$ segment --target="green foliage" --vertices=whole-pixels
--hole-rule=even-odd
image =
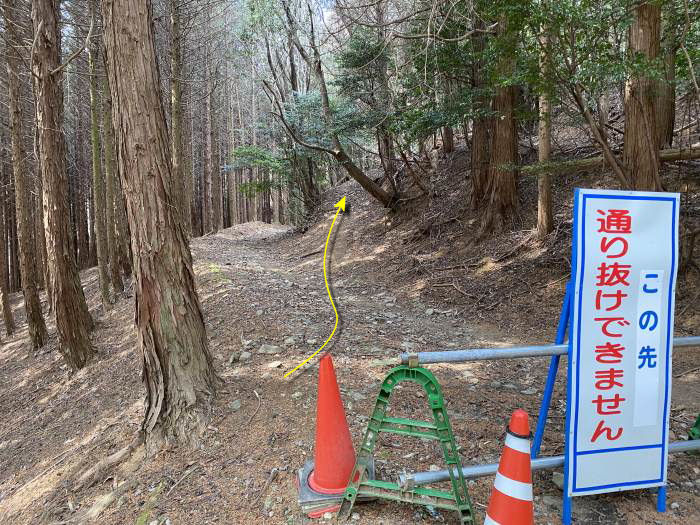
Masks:
[[[249,44],[253,43],[262,35],[271,35],[283,29],[278,15],[279,5],[275,0],[244,0],[241,12],[241,27],[239,33],[240,40]]]
[[[638,2],[613,0],[456,0],[446,3],[418,0],[410,4],[391,2],[365,9],[351,2],[346,8],[349,22],[347,34],[323,23],[333,8],[324,2],[312,4],[316,14],[315,29],[329,90],[330,116],[324,114],[316,80],[297,51],[293,51],[302,92],[285,92],[284,117],[296,137],[308,144],[332,150],[336,135],[344,146],[360,145],[361,150],[377,150],[376,134],[390,133],[395,143],[404,146],[423,140],[447,125],[458,129],[475,117],[494,116],[489,102],[498,88],[517,85],[519,96],[515,114],[521,126],[536,123],[538,95],[548,93],[559,121],[573,126],[581,122],[580,112],[573,100],[574,91],[582,96],[584,104],[595,113],[601,94],[619,92],[631,76],[643,76],[665,81],[663,53],[675,46],[677,95],[694,91],[689,63],[679,45],[683,43],[695,68],[696,76],[700,76],[700,20],[696,3],[683,0],[651,0],[661,5],[663,26],[660,58],[653,60],[628,52],[628,33]],[[235,165],[254,166],[272,174],[276,180],[300,186],[308,181],[307,158],[313,161],[314,184],[322,190],[328,167],[336,163],[330,155],[294,143],[281,123],[260,114],[257,123],[246,123],[246,127],[255,126],[262,143],[276,144],[277,153],[241,150]],[[288,87],[287,62],[289,54],[285,17],[276,0],[245,0],[239,35],[263,64],[266,60],[262,37],[269,39],[277,72],[277,84]],[[305,4],[291,2],[292,16],[298,21],[297,36],[308,51],[309,23]],[[384,8],[385,20],[394,22],[382,28],[377,24],[378,10]],[[475,71],[484,83],[476,89]],[[263,191],[255,184],[249,183],[250,191]],[[548,36],[548,47],[543,47],[541,37]],[[687,17],[684,4],[691,6]]]
[[[400,112],[400,117],[395,120],[391,128],[394,133],[405,136],[408,141],[412,141],[426,137],[446,124],[449,120],[450,114],[433,106],[427,104],[421,107],[406,108]]]
[[[372,127],[373,116],[371,111],[364,111],[345,98],[330,97],[331,113],[330,123],[324,118],[320,95],[316,90],[306,94],[298,94],[293,101],[285,105],[285,116],[289,124],[304,141],[321,147],[332,148],[332,135],[337,134],[342,140],[362,140],[367,129]]]
[[[634,19],[634,4],[601,0],[564,0],[554,1],[539,0],[525,21],[525,29],[530,37],[523,39],[524,60],[521,84],[532,86],[535,90],[561,96],[574,86],[578,86],[589,104],[594,106],[596,100],[601,94],[624,84],[627,79],[633,76],[644,76],[663,81],[662,57],[652,61],[627,51],[627,32]],[[537,38],[544,30],[550,37],[550,48],[547,54],[549,75],[543,75],[539,61],[542,47]],[[664,20],[672,16],[672,4],[679,0],[661,0]]]
[[[275,153],[257,146],[242,146],[235,149],[233,153],[233,162],[227,169],[249,169],[256,168],[266,175],[258,180],[244,182],[239,185],[239,191],[248,196],[253,196],[279,187],[280,185],[289,175],[290,168],[288,159],[277,156]]]
[[[279,184],[277,184],[271,179],[264,179],[266,180],[253,181],[249,181],[241,183],[238,187],[240,193],[247,196],[252,197],[256,195],[270,191],[274,188],[278,188]]]
[[[694,69],[695,78],[700,82],[700,16],[698,16],[700,9],[696,6],[693,13],[692,7],[686,15],[682,0],[680,5],[676,6],[673,23],[677,27],[675,37],[679,40],[682,38],[685,50],[681,49],[676,55],[676,81],[679,87],[680,94],[695,92],[695,87],[692,79],[690,65],[687,58],[689,57]],[[682,42],[674,42],[677,46]],[[694,95],[700,97],[700,93]]]
[[[236,169],[247,168],[260,168],[276,175],[284,174],[288,169],[288,161],[263,148],[256,146],[242,146],[235,149],[233,153],[233,161],[232,168]]]
[[[340,73],[334,83],[338,88],[340,95],[350,100],[357,100],[369,107],[376,109],[382,101],[378,100],[378,95],[377,91],[380,87],[380,75],[385,73],[388,63],[387,46],[385,42],[378,38],[376,31],[361,27],[354,31],[350,36],[345,46],[341,49],[336,58]]]

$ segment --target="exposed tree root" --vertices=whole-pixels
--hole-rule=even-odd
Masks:
[[[123,482],[115,489],[110,492],[99,497],[97,499],[90,508],[85,511],[85,513],[75,518],[75,523],[92,523],[113,503],[119,499],[123,494],[135,484],[136,479],[131,479]]]
[[[260,500],[264,496],[268,489],[270,485],[275,479],[279,473],[279,469],[277,467],[273,467],[269,474],[269,475],[264,485],[257,495],[252,501],[249,506],[249,508],[253,508]]]
[[[81,524],[93,523],[110,505],[116,501],[129,489],[135,484],[136,479],[131,479],[123,482],[110,492],[98,497],[92,505],[88,509],[69,519],[64,521],[50,523],[52,525],[58,525]]]
[[[250,418],[247,423],[247,425],[249,425],[257,414],[261,406],[262,401],[260,396],[255,389],[254,391],[253,391],[256,397],[257,397],[258,403],[257,407],[254,412],[250,417]]]
[[[143,432],[139,432],[129,445],[123,448],[100,461],[83,473],[79,478],[74,489],[75,492],[91,486],[102,478],[108,469],[130,458],[134,451],[144,444],[144,437]]]
[[[179,484],[195,470],[201,466],[199,465],[195,465],[186,470],[186,471],[182,476],[177,482],[173,484],[166,494],[167,498]]]

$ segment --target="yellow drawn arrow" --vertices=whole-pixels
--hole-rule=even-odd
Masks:
[[[283,376],[286,378],[308,362],[320,352],[328,343],[332,338],[336,332],[339,320],[338,312],[334,303],[330,288],[328,282],[326,266],[326,256],[333,227],[341,210],[345,212],[345,205],[346,199],[344,196],[334,207],[338,208],[338,209],[334,217],[326,239],[323,257],[323,272],[325,284],[329,299],[333,308],[335,315],[335,324],[333,330],[321,347],[318,349],[310,356],[303,361],[296,367],[288,372]]]

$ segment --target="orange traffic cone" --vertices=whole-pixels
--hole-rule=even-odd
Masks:
[[[331,356],[327,353],[320,361],[315,442],[314,468],[308,480],[310,488],[319,494],[342,494],[346,488],[355,463],[355,455]]]
[[[500,461],[488,507],[484,525],[534,525],[534,518],[532,480],[530,457],[530,433],[527,413],[523,410],[519,409],[513,412],[507,431],[504,449]]]

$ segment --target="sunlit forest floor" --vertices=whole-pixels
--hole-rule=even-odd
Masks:
[[[389,359],[409,351],[552,342],[569,269],[572,187],[610,184],[603,176],[565,176],[555,188],[555,231],[543,242],[532,235],[535,180],[522,180],[523,213],[513,229],[477,243],[478,211],[469,211],[462,178],[463,151],[447,160],[432,182],[434,193],[426,204],[386,216],[350,182],[325,195],[322,208],[303,235],[284,226],[249,223],[192,241],[198,285],[217,371],[225,381],[200,451],[170,450],[144,462],[138,454],[90,487],[78,488],[77,478],[91,465],[129,443],[139,426],[142,410],[141,360],[133,331],[133,298],[130,291],[106,314],[100,309],[96,269],[82,273],[86,294],[97,324],[93,339],[99,354],[90,367],[70,376],[55,348],[55,339],[35,356],[28,347],[20,295],[12,297],[20,330],[0,346],[0,522],[10,524],[69,523],[118,487],[122,488],[99,517],[85,520],[108,524],[150,523],[295,524],[307,521],[298,511],[295,472],[313,453],[317,365],[285,381],[282,376],[323,343],[333,325],[333,314],[324,291],[321,251],[335,202],[347,194],[350,210],[339,219],[329,272],[343,323],[331,346],[354,442],[359,442]],[[546,358],[430,366],[441,383],[464,465],[498,461],[507,417],[516,406],[527,409],[534,425],[548,364]],[[697,455],[681,454],[670,457],[668,513],[656,514],[654,495],[644,491],[575,499],[574,518],[577,523],[700,523],[700,462]],[[700,377],[697,348],[675,351],[671,440],[684,439],[700,410]],[[397,437],[381,438],[376,455],[379,476],[392,480],[399,472],[445,468],[435,444]],[[353,524],[454,523],[453,515],[401,504],[378,502],[356,506]],[[699,272],[692,268],[679,277],[675,335],[700,335]],[[556,524],[561,518],[561,493],[548,470],[534,474],[536,522]],[[563,452],[565,373],[561,369],[542,453],[551,456]],[[685,189],[684,204],[690,222],[700,220],[696,167],[666,173],[668,190]],[[403,387],[394,396],[393,414],[427,420],[427,403],[419,391]],[[470,493],[480,524],[491,488],[491,477],[469,482]]]

